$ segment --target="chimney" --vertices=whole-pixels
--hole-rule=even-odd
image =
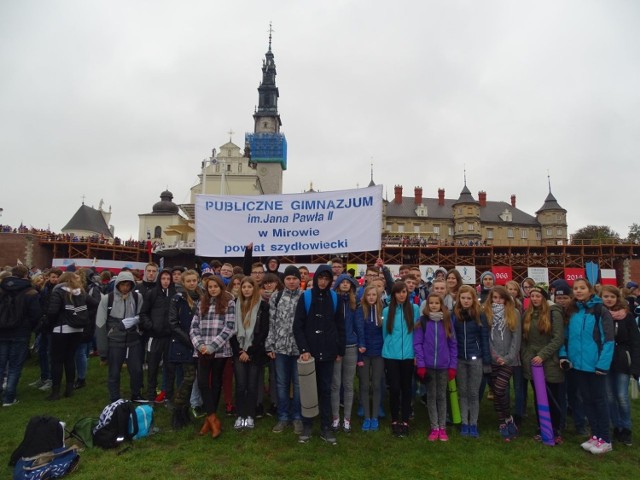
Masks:
[[[438,191],[438,205],[440,206],[444,206],[445,202],[445,189],[443,188],[439,188]]]
[[[422,205],[423,201],[422,197],[423,193],[422,187],[415,187],[414,189],[415,203],[417,205]]]
[[[396,185],[394,188],[394,203],[399,204],[397,205],[402,204],[402,195],[403,187],[400,185]]]
[[[511,203],[512,207],[516,208],[516,196],[517,195],[513,194],[511,196]]]
[[[486,197],[487,195],[485,191],[479,191],[478,195],[479,199],[479,203],[481,207],[486,207]]]

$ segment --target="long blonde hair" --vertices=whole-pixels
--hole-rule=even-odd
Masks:
[[[361,301],[364,316],[365,320],[369,318],[371,314],[371,305],[366,301],[367,293],[372,290],[376,292],[376,303],[373,305],[375,309],[376,321],[376,326],[380,327],[382,324],[382,302],[380,297],[375,286],[371,285],[365,288],[362,298],[362,303]]]
[[[505,302],[504,316],[506,324],[510,331],[515,331],[518,320],[518,314],[515,307],[515,303],[512,297],[504,287],[500,286],[495,286],[490,291],[483,305],[483,310],[487,319],[488,325],[492,327],[493,319],[492,298],[494,293],[498,294]]]
[[[524,340],[528,339],[528,336],[531,325],[532,317],[535,310],[538,309],[539,312],[538,317],[538,331],[544,335],[548,335],[552,330],[550,309],[547,301],[543,294],[542,297],[542,302],[540,307],[534,307],[533,303],[530,298],[529,305],[524,314],[522,329]],[[533,292],[530,292],[529,295],[530,297]]]
[[[246,276],[241,279],[239,298],[237,300],[240,304],[242,312],[242,323],[245,329],[249,327],[251,320],[251,313],[253,309],[261,300],[260,290],[255,280],[252,277]],[[253,292],[251,297],[245,297],[242,293],[242,286],[246,283],[253,285]]]

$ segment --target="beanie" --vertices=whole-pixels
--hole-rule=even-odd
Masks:
[[[285,280],[287,276],[293,276],[300,280],[301,278],[300,272],[298,268],[294,265],[290,265],[285,268],[284,273]]]

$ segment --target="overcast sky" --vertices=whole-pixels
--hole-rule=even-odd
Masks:
[[[101,198],[112,207],[116,236],[137,237],[139,213],[147,213],[167,186],[179,204],[189,202],[189,188],[196,183],[202,159],[228,140],[232,128],[234,142],[242,147],[245,132],[252,130],[262,60],[267,49],[269,21],[273,21],[273,44],[280,94],[279,109],[288,143],[288,168],[283,179],[285,193],[299,192],[313,185],[323,191],[367,186],[373,161],[375,183],[383,183],[391,199],[395,183],[404,186],[405,196],[421,185],[425,196],[437,196],[437,188],[445,188],[447,198],[457,198],[463,186],[463,169],[473,196],[485,189],[488,200],[507,200],[516,193],[518,207],[532,214],[541,207],[548,192],[547,171],[558,203],[568,211],[569,233],[589,224],[608,225],[625,237],[632,222],[639,222],[640,93],[640,2],[634,1],[383,1],[167,1],[13,0],[0,4],[0,160],[1,164],[0,223],[60,230],[85,200],[96,208]]]

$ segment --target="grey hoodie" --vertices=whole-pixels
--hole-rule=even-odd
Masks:
[[[137,324],[127,330],[121,320],[139,315],[143,301],[142,295],[134,291],[135,285],[135,280],[133,276],[130,272],[124,272],[120,272],[115,281],[115,285],[114,290],[111,294],[103,296],[98,307],[96,319],[96,341],[101,358],[107,356],[108,345],[131,346],[140,341],[140,335]],[[118,285],[122,282],[132,282],[132,288],[125,300],[118,289]],[[108,308],[109,297],[113,294],[113,304],[110,312]],[[138,297],[137,306],[133,296],[135,295]]]

